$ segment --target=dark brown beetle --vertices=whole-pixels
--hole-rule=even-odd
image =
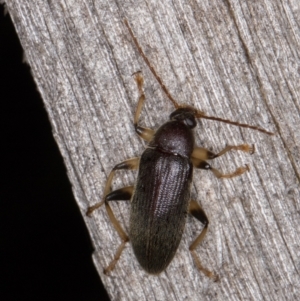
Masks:
[[[268,134],[273,134],[259,128],[222,119],[207,116],[202,112],[191,107],[178,105],[167,90],[147,59],[131,30],[126,20],[124,21],[140,53],[168,96],[177,109],[170,115],[170,120],[164,124],[156,131],[139,126],[138,121],[145,98],[143,90],[143,78],[141,72],[135,73],[135,78],[139,91],[139,100],[134,119],[134,124],[137,134],[149,143],[141,158],[133,158],[116,165],[112,170],[108,178],[105,188],[103,201],[89,208],[87,214],[104,204],[105,204],[110,220],[121,238],[122,242],[117,251],[113,260],[105,270],[106,273],[113,270],[126,244],[130,239],[135,254],[141,266],[150,274],[158,274],[166,268],[173,258],[180,242],[188,213],[204,224],[204,228],[189,248],[198,269],[213,280],[217,280],[217,275],[202,266],[196,254],[195,249],[202,241],[206,233],[209,221],[205,213],[196,201],[190,199],[190,188],[193,172],[193,167],[212,171],[217,178],[230,178],[240,175],[249,170],[248,166],[238,168],[235,172],[228,174],[223,174],[209,165],[206,160],[216,158],[231,150],[238,150],[253,153],[255,148],[246,144],[235,146],[228,146],[216,155],[205,148],[195,147],[193,129],[196,125],[196,118],[204,118],[216,120],[244,127],[252,128]],[[114,215],[108,201],[131,200],[129,237],[124,231]],[[111,192],[110,188],[115,171],[122,169],[132,170],[140,168],[136,185],[122,188]]]

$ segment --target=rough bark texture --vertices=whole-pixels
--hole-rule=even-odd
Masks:
[[[97,1],[81,0],[18,1],[7,0],[6,4],[14,22],[34,77],[50,118],[54,135],[65,161],[76,199],[88,226],[95,246],[94,262],[112,300],[268,300],[272,301],[299,300],[300,292],[300,195],[299,190],[300,168],[300,83],[299,79],[300,67],[300,0],[261,0],[255,1],[221,0],[138,0],[101,0]],[[183,239],[172,263],[160,276],[148,276],[139,266],[133,255],[132,248],[128,245],[111,276],[103,276],[103,269],[112,259],[120,240],[110,222],[103,206],[89,218],[85,216],[87,207],[101,200],[105,182],[111,168],[117,163],[140,154],[144,148],[143,142],[135,134],[132,123],[137,97],[137,90],[131,74],[141,69],[145,77],[145,91],[147,100],[141,118],[142,124],[155,128],[166,121],[173,108],[136,49],[122,19],[127,19],[151,63],[170,91],[180,102],[194,105],[208,114],[260,126],[277,133],[272,137],[258,132],[206,120],[200,121],[195,133],[197,144],[218,151],[227,144],[254,143],[257,150],[254,155],[231,153],[213,162],[213,166],[225,171],[230,171],[248,162],[252,170],[243,176],[228,180],[218,180],[205,171],[195,171],[191,195],[202,205],[210,220],[208,235],[197,251],[203,265],[219,274],[221,280],[216,284],[197,271],[187,247],[203,227],[189,217]],[[122,202],[112,205],[118,219],[128,229],[129,204]],[[113,187],[121,187],[133,183],[136,175],[132,172],[119,172]]]

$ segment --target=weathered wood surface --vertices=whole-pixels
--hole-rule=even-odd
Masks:
[[[65,161],[75,196],[88,226],[95,246],[94,262],[112,300],[268,300],[272,301],[299,300],[300,292],[300,197],[299,189],[300,167],[300,80],[300,4],[299,0],[221,1],[217,0],[131,1],[91,1],[59,0],[55,1],[7,0],[7,5],[24,48],[27,59],[51,120],[54,135]],[[197,271],[187,248],[202,226],[189,217],[184,236],[178,252],[168,269],[157,277],[147,275],[137,264],[129,244],[111,276],[104,276],[102,270],[110,261],[120,241],[109,221],[104,208],[99,209],[91,218],[85,217],[86,208],[101,199],[106,178],[115,163],[140,154],[145,146],[134,132],[132,121],[137,99],[136,87],[131,74],[142,69],[146,80],[146,105],[141,118],[143,124],[155,128],[168,119],[172,107],[137,51],[122,19],[127,18],[144,51],[170,91],[179,101],[194,105],[208,114],[261,126],[277,133],[272,137],[249,130],[204,120],[200,122],[195,132],[198,144],[217,151],[227,144],[255,143],[257,150],[253,156],[233,153],[216,160],[212,164],[225,172],[248,162],[252,170],[241,177],[229,180],[219,180],[204,171],[195,171],[192,194],[203,206],[211,222],[207,237],[197,251],[204,265],[219,274],[220,282],[214,283]],[[129,204],[123,202],[112,205],[121,223],[128,229]],[[114,188],[134,183],[134,172],[120,172],[114,183]]]

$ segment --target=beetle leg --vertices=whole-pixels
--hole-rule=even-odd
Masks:
[[[232,178],[240,175],[251,169],[249,167],[246,163],[245,167],[240,167],[236,169],[233,173],[224,174],[222,173],[218,170],[214,168],[209,164],[205,161],[198,159],[192,157],[191,160],[195,168],[203,169],[212,171],[214,175],[218,178]]]
[[[105,200],[105,206],[110,220],[122,241],[120,245],[117,250],[113,259],[110,263],[107,268],[104,269],[104,273],[106,274],[113,270],[123,251],[127,242],[129,241],[129,238],[116,218],[111,208],[108,203],[109,201],[124,200],[130,200],[133,193],[134,187],[135,186],[127,186],[129,187],[124,187],[120,189],[113,191],[106,195]]]
[[[107,268],[104,269],[104,273],[106,274],[113,270],[124,249],[126,244],[129,240],[129,238],[115,217],[111,208],[108,203],[108,201],[115,200],[128,200],[131,198],[133,191],[133,186],[125,187],[111,192],[111,184],[116,170],[120,170],[124,169],[129,170],[134,170],[138,168],[140,159],[139,156],[135,158],[129,159],[118,164],[113,168],[108,177],[104,191],[104,200],[88,208],[87,213],[85,214],[89,215],[96,209],[105,204],[106,209],[110,220],[117,232],[122,241],[121,245],[119,246],[115,255],[113,259],[110,263]]]
[[[214,273],[210,271],[203,267],[195,251],[196,247],[201,243],[205,236],[208,227],[209,221],[205,213],[198,203],[196,201],[192,200],[190,202],[189,209],[189,213],[203,224],[204,224],[204,228],[194,241],[190,246],[189,249],[191,253],[196,265],[198,269],[202,272],[208,277],[216,281],[218,280],[218,276]]]
[[[135,157],[122,162],[116,165],[111,171],[107,180],[106,185],[104,191],[104,196],[106,197],[111,190],[111,184],[116,170],[123,170],[121,169],[130,170],[134,170],[138,169],[140,157]],[[89,216],[94,210],[98,208],[104,204],[104,200],[88,208],[86,215],[88,215]]]
[[[202,169],[211,170],[216,177],[219,178],[230,178],[238,176],[249,170],[249,166],[247,165],[244,167],[240,167],[236,169],[237,170],[232,173],[226,174],[222,174],[221,172],[216,169],[211,167],[205,160],[209,160],[214,159],[223,155],[229,151],[232,150],[238,150],[252,154],[254,153],[255,149],[254,145],[251,146],[247,144],[241,144],[243,145],[233,146],[229,145],[227,146],[222,150],[218,153],[216,154],[204,148],[199,147],[195,147],[193,151],[191,159],[193,164],[196,168]]]
[[[243,145],[233,146],[229,145],[227,146],[217,154],[214,153],[204,148],[199,147],[195,147],[191,156],[194,158],[199,159],[204,161],[206,160],[210,160],[221,156],[231,150],[238,150],[252,154],[254,153],[255,149],[254,145],[242,144]]]
[[[142,127],[138,125],[138,122],[140,115],[145,99],[145,95],[143,89],[144,79],[142,73],[139,71],[134,74],[135,76],[135,81],[136,81],[139,93],[139,99],[136,111],[134,117],[134,125],[136,133],[142,138],[148,142],[152,140],[154,134],[154,130],[147,128]]]
[[[142,73],[139,71],[135,73],[134,72],[135,79],[138,89],[139,95],[139,99],[138,103],[134,117],[134,125],[137,125],[140,115],[145,99],[145,95],[143,90],[144,80]]]
[[[138,135],[146,141],[149,142],[151,141],[153,137],[155,132],[154,131],[154,130],[147,128],[142,127],[137,125],[135,125],[135,130]]]

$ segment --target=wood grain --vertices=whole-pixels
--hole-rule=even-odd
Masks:
[[[11,15],[39,90],[43,98],[53,129],[53,134],[63,155],[75,196],[91,234],[95,247],[94,262],[112,300],[268,300],[273,301],[298,300],[300,295],[300,201],[299,181],[300,177],[300,80],[300,2],[296,0],[221,1],[217,0],[115,1],[60,0],[54,1],[7,0],[6,4]],[[142,124],[155,128],[167,120],[173,108],[138,52],[123,22],[126,18],[148,58],[172,94],[179,102],[193,105],[211,115],[259,126],[277,133],[272,137],[250,130],[201,119],[195,132],[197,144],[218,151],[228,144],[255,143],[257,151],[253,156],[237,153],[232,153],[214,161],[213,166],[227,172],[248,163],[252,170],[243,176],[228,180],[219,180],[204,171],[195,171],[192,194],[205,210],[210,220],[208,235],[197,251],[203,265],[219,274],[221,280],[216,284],[198,272],[188,251],[188,246],[201,229],[201,225],[190,218],[177,254],[168,269],[157,277],[148,275],[140,268],[129,244],[110,277],[103,275],[103,269],[111,260],[120,241],[108,218],[104,208],[100,208],[90,219],[85,216],[87,207],[101,200],[105,181],[111,168],[117,163],[140,154],[144,148],[143,142],[135,135],[132,121],[138,94],[131,74],[141,69],[145,78],[146,104],[141,117]],[[118,218],[127,230],[129,203],[112,204]],[[120,172],[112,186],[119,187],[133,183],[136,175],[132,172]]]

